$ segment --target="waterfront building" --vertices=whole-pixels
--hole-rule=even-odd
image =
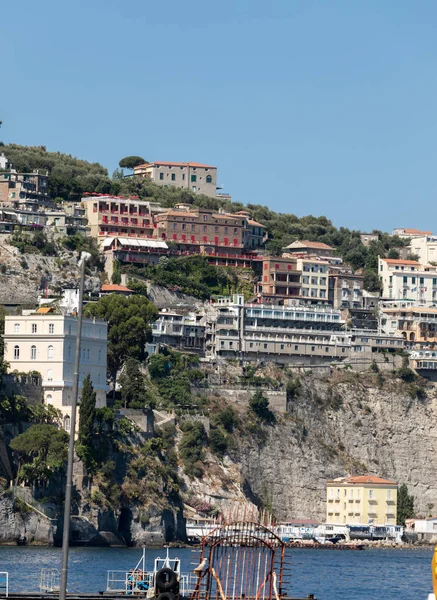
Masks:
[[[166,187],[170,186],[187,189],[191,192],[203,194],[215,198],[217,194],[217,167],[193,162],[177,162],[155,161],[155,162],[140,164],[134,168],[134,175],[145,178],[159,185]]]
[[[326,523],[357,524],[390,525],[396,525],[397,503],[397,483],[374,475],[341,477],[327,481]]]
[[[415,260],[391,259],[378,257],[378,271],[382,287],[381,296],[386,299],[407,299],[416,301],[426,305],[437,301],[437,267],[430,265],[424,265]]]
[[[417,229],[413,228],[395,228],[393,231],[393,236],[397,236],[401,238],[412,238],[426,236],[432,236],[432,231],[421,231]]]
[[[289,257],[265,256],[262,261],[262,270],[261,279],[258,283],[258,295],[261,303],[286,304],[289,299],[296,299],[300,297],[301,281],[301,273],[297,267],[297,259],[294,257]]]
[[[402,336],[392,336],[370,330],[357,330],[345,331],[345,319],[341,317],[341,312],[328,306],[282,305],[244,303],[244,297],[240,295],[220,298],[207,309],[206,354],[212,358],[219,356],[231,358],[265,359],[287,362],[292,362],[314,358],[318,361],[341,360],[363,356],[371,357],[372,353],[383,350],[391,352],[399,351],[405,345]]]
[[[65,430],[69,430],[71,415],[77,320],[76,316],[54,314],[50,308],[40,308],[36,313],[28,315],[16,315],[6,316],[4,339],[5,344],[4,359],[9,365],[9,372],[29,373],[36,372],[41,374],[44,404],[50,404],[61,411],[63,415]],[[96,404],[97,408],[106,406],[106,395],[109,390],[106,379],[107,361],[107,325],[106,321],[83,318],[79,386],[89,372],[96,394]]]
[[[336,309],[360,309],[363,305],[363,276],[355,274],[343,267],[330,267],[328,278],[328,295],[329,303]]]

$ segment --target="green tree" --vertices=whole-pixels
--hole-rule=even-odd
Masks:
[[[376,292],[380,291],[382,286],[379,278],[376,272],[369,270],[365,270],[364,273],[363,285],[364,289],[370,292]]]
[[[398,250],[394,248],[391,248],[388,253],[387,256],[387,258],[392,259],[398,259],[400,258],[400,254]]]
[[[138,156],[129,156],[120,160],[119,165],[120,168],[125,168],[132,169],[137,166],[141,164],[148,163],[142,157]]]
[[[83,460],[85,467],[89,470],[92,468],[94,451],[93,445],[95,433],[96,407],[96,394],[92,384],[90,375],[86,374],[83,383],[79,411],[79,423],[78,440],[79,444],[77,450],[79,457]]]
[[[130,358],[125,362],[123,373],[119,376],[119,383],[121,386],[121,394],[123,406],[133,408],[144,408],[146,401],[146,391],[144,377],[143,373],[141,371],[140,364],[136,359]]]
[[[232,433],[234,428],[238,422],[238,417],[236,412],[232,406],[227,406],[218,413],[216,418],[217,422],[221,424],[222,426],[227,432]]]
[[[227,436],[219,429],[211,429],[209,436],[209,441],[211,450],[221,458],[222,458],[227,449],[228,445]]]
[[[207,439],[207,435],[203,425],[200,421],[187,421],[181,424],[182,436],[179,448],[180,454],[182,458],[187,476],[201,478],[204,472],[203,461],[205,457],[204,449]]]
[[[257,390],[250,400],[249,405],[250,410],[261,420],[265,422],[272,423],[275,421],[275,417],[269,407],[269,399],[263,394],[261,390]]]
[[[119,269],[114,269],[111,279],[113,284],[120,285],[121,283],[121,273]]]
[[[10,442],[10,447],[20,455],[21,465],[18,476],[19,480],[28,482],[33,484],[46,483],[58,472],[64,468],[67,459],[68,445],[68,434],[63,430],[58,428],[52,424],[37,424],[32,426],[23,433],[19,435]]]
[[[402,484],[399,488],[397,498],[397,524],[405,527],[405,520],[411,518],[415,517],[414,504],[414,497],[408,493],[408,488],[406,484]]]
[[[151,324],[156,318],[158,314],[157,308],[144,296],[132,296],[126,297],[113,294],[101,297],[97,303],[87,304],[84,312],[86,317],[94,317],[103,319],[108,322],[108,370],[111,378],[115,385],[117,374],[127,358],[134,358],[141,361],[146,357],[146,344],[151,338]]]

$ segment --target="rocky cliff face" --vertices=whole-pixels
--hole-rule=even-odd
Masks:
[[[272,508],[277,518],[286,519],[298,517],[325,519],[325,480],[348,474],[374,473],[407,484],[410,492],[415,496],[416,512],[426,514],[428,504],[437,505],[437,457],[435,452],[437,437],[435,424],[437,416],[436,388],[429,383],[426,387],[426,397],[413,399],[414,389],[390,375],[384,375],[385,380],[381,385],[376,374],[358,374],[337,369],[331,377],[320,380],[313,375],[302,376],[300,390],[289,402],[287,415],[278,419],[277,427],[265,427],[265,440],[245,438],[240,445],[241,476],[247,493]]]

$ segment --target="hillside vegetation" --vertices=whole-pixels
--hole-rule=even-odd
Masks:
[[[1,148],[9,160],[18,171],[45,170],[49,171],[49,189],[51,196],[57,200],[79,200],[85,192],[93,192],[120,195],[136,195],[143,199],[147,199],[159,202],[165,207],[171,207],[180,202],[214,210],[223,209],[230,212],[248,210],[253,218],[266,226],[268,234],[267,251],[272,254],[280,253],[283,247],[298,239],[323,242],[334,247],[339,255],[355,269],[364,269],[366,290],[375,291],[379,289],[379,281],[377,275],[377,255],[397,258],[399,254],[396,248],[406,245],[406,241],[379,231],[373,231],[379,235],[379,240],[371,243],[368,248],[362,244],[359,231],[341,227],[337,229],[325,215],[317,217],[310,215],[299,218],[291,213],[278,213],[265,206],[249,204],[192,194],[187,190],[161,187],[143,179],[132,177],[124,177],[123,170],[117,169],[110,178],[106,169],[98,163],[92,163],[58,152],[48,152],[44,146],[30,147],[13,144],[3,144]]]

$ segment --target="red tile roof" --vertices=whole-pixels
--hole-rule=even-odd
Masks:
[[[138,168],[143,167],[143,168],[151,166],[166,166],[185,167],[204,168],[213,169],[217,168],[214,166],[193,162],[181,162],[159,161],[152,161],[154,162],[140,164],[134,169]]]
[[[258,222],[251,219],[247,219],[249,220],[247,221],[250,226],[260,227],[265,228],[265,225],[261,224]],[[240,213],[235,213],[238,214]]]
[[[383,479],[383,478],[373,475],[365,475],[363,476],[352,476],[341,478],[336,479],[328,481],[328,483],[335,483],[358,484],[363,484],[386,485],[398,485],[395,481]]]
[[[300,244],[301,246],[305,246],[311,248],[317,248],[322,249],[333,250],[334,249],[330,246],[324,243],[305,240],[296,240],[296,241],[289,245],[288,247],[292,247],[294,243],[295,244]]]
[[[380,260],[384,261],[389,264],[399,264],[421,266],[421,263],[413,260],[393,259],[383,258]]]
[[[432,235],[432,232],[430,231],[421,231],[417,229],[411,228],[413,229],[403,229],[404,233],[419,234],[419,233],[425,235]]]
[[[113,284],[103,284],[101,287],[101,292],[132,292],[134,291],[129,288],[121,285]]]

